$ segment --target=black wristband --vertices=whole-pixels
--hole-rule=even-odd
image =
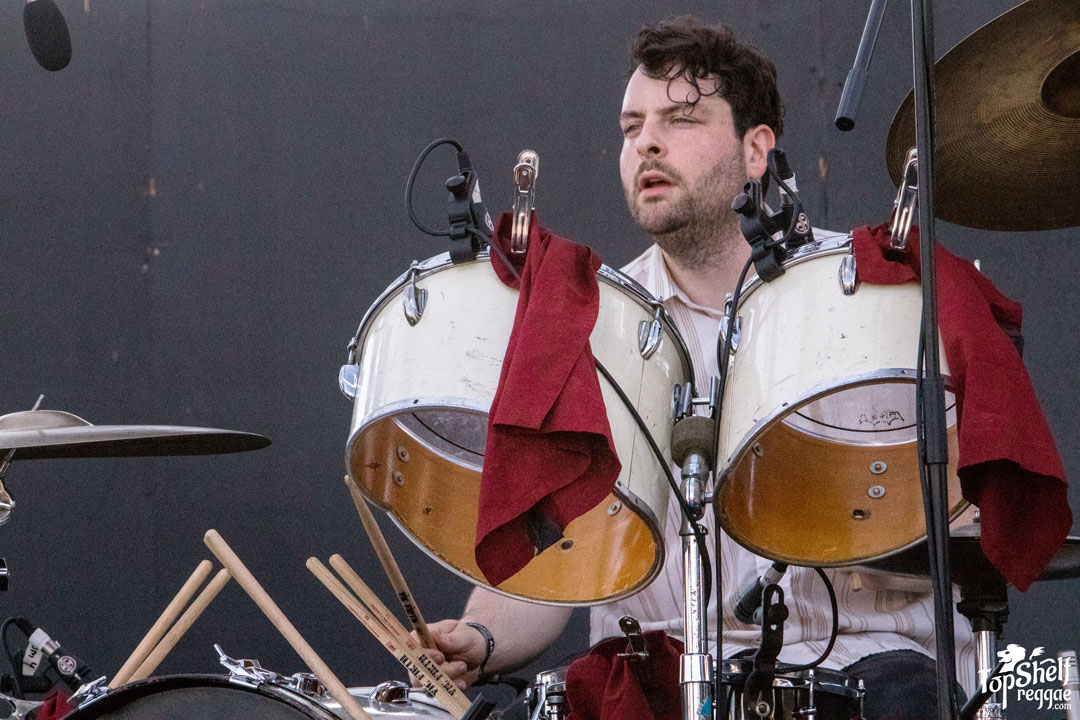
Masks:
[[[483,635],[486,643],[486,651],[485,656],[479,667],[479,676],[482,677],[485,675],[486,664],[493,654],[495,643],[493,635],[487,627],[480,623],[474,622],[466,622],[467,625],[475,629]]]

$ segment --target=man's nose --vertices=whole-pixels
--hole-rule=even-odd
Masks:
[[[650,123],[645,123],[642,127],[641,131],[637,139],[637,149],[639,154],[643,157],[662,157],[665,153],[666,149],[663,139],[654,124]]]

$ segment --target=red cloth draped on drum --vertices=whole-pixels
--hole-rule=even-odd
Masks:
[[[45,698],[43,703],[38,709],[35,715],[35,720],[58,720],[74,710],[76,706],[70,703],[66,692],[60,689],[56,689],[51,691]]]
[[[597,644],[587,656],[574,662],[567,673],[566,696],[569,709],[568,720],[678,720],[682,717],[679,672],[683,643],[658,631],[647,631],[643,635],[649,655],[644,659],[634,659],[618,656],[628,650],[626,638],[613,638]]]
[[[1067,536],[1072,524],[1063,465],[1020,355],[1000,325],[1021,328],[1021,306],[1005,297],[970,263],[938,247],[937,259],[939,327],[957,402],[959,437],[958,473],[964,497],[980,508],[982,551],[1007,581],[1023,591],[1035,581]],[[885,249],[890,236],[886,224],[873,228],[863,227],[853,230],[858,279],[871,284],[899,284],[920,279],[918,228],[911,228],[907,251],[897,260]]]
[[[589,341],[599,311],[599,292],[595,274],[601,264],[599,258],[588,248],[549,233],[533,215],[525,260],[519,264],[520,282],[493,251],[491,261],[501,282],[519,290],[515,321],[503,361],[498,388],[490,409],[485,456],[480,487],[475,553],[478,566],[491,585],[498,585],[524,567],[539,551],[541,528],[554,524],[560,533],[571,521],[599,504],[612,490],[621,468],[614,446]],[[512,215],[502,215],[493,241],[508,255]]]

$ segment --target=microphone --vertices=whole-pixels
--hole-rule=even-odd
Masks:
[[[23,655],[22,670],[24,676],[34,675],[43,659],[47,661],[59,675],[61,680],[73,691],[92,680],[92,674],[90,668],[66,651],[41,628],[37,627],[24,618],[17,618],[14,623],[29,637],[29,644]]]
[[[50,72],[58,71],[66,67],[70,61],[72,51],[69,30],[62,14],[53,0],[27,0],[24,10],[24,29],[30,49],[39,65]]]
[[[748,624],[761,624],[760,612],[763,591],[766,586],[779,582],[788,568],[787,563],[775,562],[767,570],[744,591],[735,605],[734,614],[739,621]]]
[[[491,217],[482,200],[478,178],[472,166],[468,153],[463,150],[456,153],[459,173],[471,183],[470,193],[471,210],[473,224],[490,238],[494,233],[494,226]]]
[[[798,212],[793,235],[787,242],[788,247],[795,247],[813,241],[813,236],[810,223],[802,209],[797,193],[797,185],[795,175],[786,158],[786,154],[778,148],[773,148],[769,153],[775,164],[775,171],[778,177],[790,189],[791,195],[778,182],[778,189],[781,201],[782,223],[785,234],[791,223],[793,214]]]

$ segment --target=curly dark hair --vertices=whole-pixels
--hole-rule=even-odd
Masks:
[[[631,42],[632,73],[641,65],[646,75],[655,79],[686,79],[694,88],[698,96],[684,99],[692,106],[703,96],[718,94],[729,103],[732,109],[736,131],[740,139],[750,127],[766,124],[778,138],[783,132],[783,110],[777,86],[777,75],[775,65],[758,51],[737,41],[731,29],[724,24],[706,25],[693,16],[682,16],[640,29]]]

